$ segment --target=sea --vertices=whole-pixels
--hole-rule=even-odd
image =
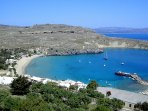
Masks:
[[[142,40],[147,41],[148,41],[148,34],[133,34],[119,33],[105,33],[107,34],[102,34],[109,37],[125,38],[132,39]]]
[[[107,87],[111,87],[134,92],[141,92],[147,90],[148,90],[148,86],[142,85],[140,84],[136,81],[130,78],[126,77],[120,77],[115,75],[115,72],[120,71],[131,73],[137,73],[143,80],[148,81],[148,50],[140,49],[136,49],[112,48],[108,48],[104,50],[104,53],[98,54],[83,54],[79,55],[61,56],[51,56],[39,57],[32,60],[28,65],[25,70],[26,73],[30,75],[35,76],[57,80],[64,80],[71,79],[69,80],[79,81],[83,82],[87,84],[88,83],[92,80],[96,80],[100,86]],[[108,60],[104,60],[104,56],[105,57],[107,56]]]

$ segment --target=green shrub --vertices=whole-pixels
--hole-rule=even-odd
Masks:
[[[24,95],[28,93],[29,92],[29,88],[31,84],[31,82],[27,79],[29,78],[22,76],[17,77],[19,78],[14,79],[12,83],[11,84],[11,93],[15,95]]]
[[[91,111],[114,111],[109,108],[105,106],[101,105],[97,106],[97,108]]]
[[[81,89],[80,91],[74,92],[68,90],[60,87],[53,83],[50,82],[46,84],[38,83],[33,83],[30,88],[30,92],[23,96],[20,96],[20,92],[19,90],[19,96],[13,95],[6,91],[0,91],[0,111],[91,111],[89,110],[96,111],[114,111],[122,108],[123,104],[123,102],[117,99],[113,99],[105,98],[103,94],[97,92],[97,91],[90,89]],[[20,77],[16,78],[11,85],[16,87],[12,90],[16,89],[15,95],[17,93],[18,95],[18,90],[22,89],[23,93],[21,91],[21,94],[26,94],[26,90],[25,88],[27,87],[27,91],[29,91],[29,89],[30,83],[27,79],[28,78]],[[25,83],[29,84],[29,85],[24,86]],[[93,101],[91,100],[95,100],[95,102]],[[93,105],[91,104],[92,102],[93,104]],[[94,107],[89,107],[92,106]]]
[[[95,89],[99,86],[96,81],[92,80],[94,81],[92,81],[87,85],[87,89],[97,90]]]

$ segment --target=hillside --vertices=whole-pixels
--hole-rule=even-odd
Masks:
[[[80,27],[64,25],[58,24],[60,25],[52,24],[47,24],[43,25],[39,25],[29,26],[24,27],[14,26],[0,25],[0,47],[3,48],[15,48],[20,47],[24,48],[37,47],[42,47],[46,48],[55,49],[59,51],[59,52],[62,51],[66,52],[70,51],[74,51],[74,50],[82,52],[93,52],[98,50],[98,48],[107,47],[119,47],[124,48],[122,47],[135,48],[139,48],[148,49],[148,42],[143,41],[131,40],[127,39],[111,38],[104,37],[103,35],[100,35],[89,29],[84,28]]]

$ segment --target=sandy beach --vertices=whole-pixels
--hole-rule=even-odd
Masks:
[[[28,64],[34,59],[41,56],[42,55],[34,55],[30,57],[23,57],[19,60],[17,61],[17,65],[15,66],[17,74],[20,75],[25,74],[25,69]]]

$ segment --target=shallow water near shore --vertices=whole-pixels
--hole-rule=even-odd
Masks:
[[[148,50],[132,49],[107,49],[106,48],[105,53],[99,54],[87,54],[68,56],[53,56],[39,57],[35,59],[33,59],[27,67],[26,66],[25,72],[33,76],[37,76],[46,78],[50,78],[56,80],[62,80],[71,79],[76,81],[80,81],[86,83],[87,83],[91,80],[96,80],[101,86],[114,87],[120,89],[136,92],[138,92],[143,91],[148,89],[148,86],[145,86],[138,83],[130,78],[124,77],[119,77],[114,74],[117,71],[122,71],[132,73],[136,73],[143,79],[148,81]],[[107,52],[108,60],[104,60],[104,54],[105,56]],[[120,64],[124,61],[124,65]]]

